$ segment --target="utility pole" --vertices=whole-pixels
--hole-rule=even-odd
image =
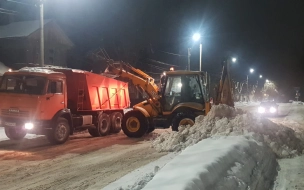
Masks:
[[[191,52],[191,48],[188,48],[188,69],[190,72],[190,60]]]
[[[41,63],[40,64],[42,68],[44,65],[44,15],[43,4],[43,0],[40,0],[40,61]]]
[[[200,41],[200,70],[198,71],[202,71],[202,43]]]

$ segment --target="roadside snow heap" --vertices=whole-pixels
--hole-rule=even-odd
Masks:
[[[195,121],[195,123],[192,127],[188,126],[180,126],[178,132],[164,133],[159,136],[152,142],[152,146],[156,148],[158,151],[165,152],[177,152],[182,150],[191,145],[193,145],[206,138],[218,136],[236,136],[243,135],[251,137],[257,141],[267,144],[273,151],[278,158],[292,157],[304,153],[304,147],[303,138],[301,141],[300,135],[295,133],[291,128],[276,124],[265,118],[245,112],[240,109],[233,108],[226,105],[218,105],[213,107],[207,115],[208,116],[198,116]]]
[[[277,173],[278,164],[274,155],[269,149],[269,148],[258,143],[250,137],[240,136],[235,137],[231,136],[226,137],[220,136],[222,137],[214,137],[203,140],[192,146],[188,147],[172,160],[163,167],[143,189],[146,190],[166,190],[170,189],[179,190],[191,190],[195,189],[206,190],[246,190],[250,189],[259,190],[269,190],[272,186],[274,180]]]

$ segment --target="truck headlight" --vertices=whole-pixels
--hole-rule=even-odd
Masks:
[[[265,108],[263,107],[259,107],[258,110],[259,113],[265,113]]]
[[[278,110],[274,107],[271,107],[269,111],[271,112],[269,113],[274,113]]]
[[[32,123],[25,123],[25,129],[26,129],[30,130],[34,128],[34,124]]]

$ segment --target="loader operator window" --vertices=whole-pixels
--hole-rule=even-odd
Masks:
[[[1,85],[0,92],[16,93],[23,94],[30,94],[41,95],[45,93],[45,87],[46,79],[43,77],[27,75],[26,76],[22,75],[6,75],[8,76],[4,76],[2,82],[1,80]]]
[[[50,94],[58,93],[62,93],[63,89],[62,91],[62,81],[49,81],[49,83],[47,93]]]
[[[189,102],[193,102],[204,103],[203,98],[202,91],[200,83],[200,78],[196,75],[183,75],[181,76],[168,76],[167,82],[164,94],[165,98],[165,108],[164,106],[165,111],[169,111],[173,109],[173,107],[177,105],[178,103]]]

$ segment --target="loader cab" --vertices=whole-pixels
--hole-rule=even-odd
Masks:
[[[172,72],[167,72],[165,78],[161,79],[162,85],[161,83],[162,89],[162,99],[163,111],[168,112],[172,111],[178,105],[182,104],[187,106],[187,103],[194,103],[204,105],[205,101],[205,88],[203,80],[202,73],[194,71],[170,71]]]

